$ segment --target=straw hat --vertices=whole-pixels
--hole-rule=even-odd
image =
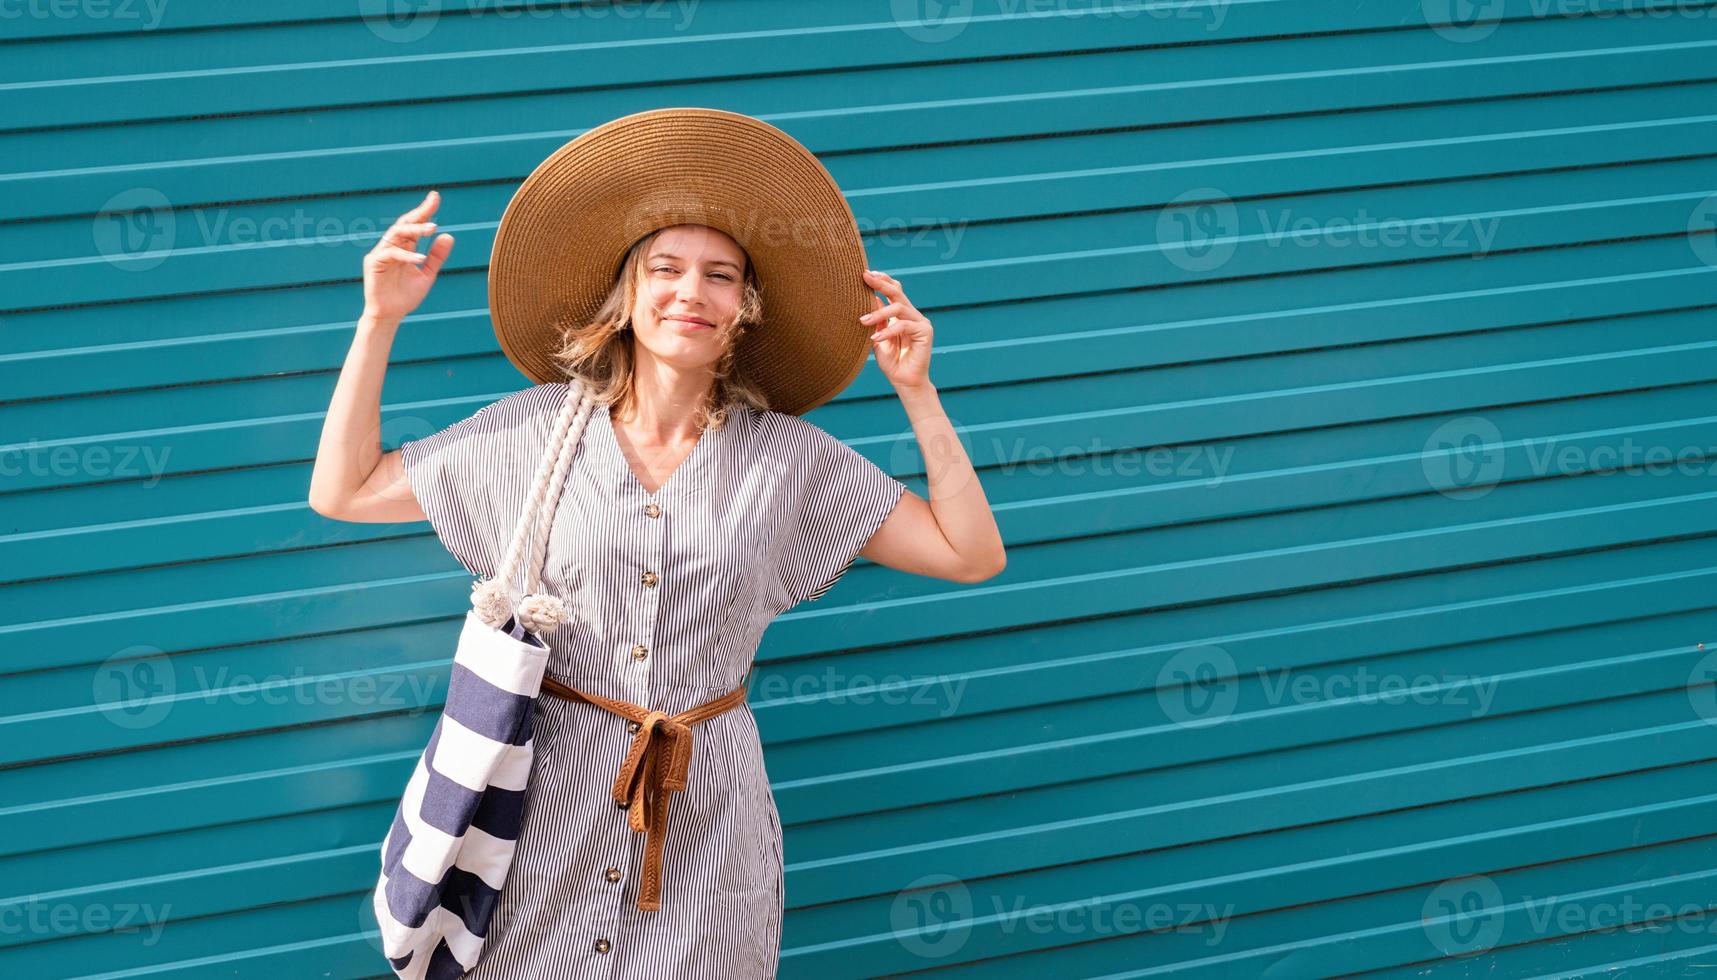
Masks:
[[[612,287],[627,249],[647,232],[682,223],[704,224],[728,234],[748,253],[759,283],[765,317],[739,338],[734,359],[766,392],[773,410],[799,415],[831,399],[857,376],[870,351],[869,330],[857,317],[875,308],[874,295],[861,276],[867,263],[856,221],[836,182],[810,151],[780,129],[748,115],[707,108],[663,108],[624,116],[587,131],[556,150],[523,181],[506,208],[494,238],[489,273],[489,307],[501,350],[535,383],[565,380],[550,354],[560,346],[562,329],[591,320]]]

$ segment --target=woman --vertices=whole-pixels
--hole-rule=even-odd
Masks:
[[[626,117],[572,141],[524,182],[502,221],[491,263],[491,311],[507,355],[539,381],[436,433],[384,453],[378,444],[380,388],[394,331],[427,294],[454,243],[443,233],[420,255],[417,240],[435,232],[436,192],[394,222],[365,261],[365,308],[329,408],[309,493],[317,513],[347,521],[428,521],[449,550],[475,575],[493,575],[569,382],[578,378],[597,398],[552,521],[542,586],[579,611],[548,635],[554,679],[672,715],[742,685],[764,626],[792,604],[822,597],[859,555],[901,571],[977,583],[1002,571],[1005,551],[984,493],[928,379],[931,326],[892,277],[862,269],[862,250],[838,189],[804,149],[773,130],[738,162],[713,167],[701,185],[691,160],[669,161],[653,176],[605,162],[591,133],[643,145],[637,126],[671,116],[677,126],[699,126],[695,146],[760,132],[757,120],[711,110],[663,110]],[[471,978],[571,976],[773,977],[778,960],[784,889],[780,826],[754,721],[745,705],[698,723],[686,788],[670,797],[664,847],[651,854],[607,794],[638,729],[579,699],[540,697],[536,757],[514,858]],[[929,501],[797,414],[843,387],[863,364],[866,330],[878,363],[907,411],[929,467]],[[749,234],[752,249],[721,229],[674,216],[707,212],[736,230],[794,195],[794,182],[821,207],[843,215],[833,259],[825,247]],[[645,235],[565,203],[566,187],[601,188],[626,211],[653,215]],[[765,295],[816,297],[823,290],[828,308],[770,311]],[[826,312],[866,295],[871,311],[830,326]],[[548,253],[549,278],[527,271],[528,263]],[[567,213],[587,216],[580,227],[554,226]],[[554,309],[581,311],[548,329]],[[846,263],[860,289],[833,275]]]

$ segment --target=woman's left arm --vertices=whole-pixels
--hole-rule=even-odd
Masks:
[[[926,464],[929,501],[907,490],[891,513],[860,552],[867,559],[902,571],[965,582],[979,582],[1001,573],[1007,561],[998,526],[971,461],[944,411],[928,373],[932,338],[932,323],[909,302],[899,282],[883,273],[866,270],[865,285],[889,298],[859,320],[876,331],[871,335],[878,367],[893,385],[905,409]]]

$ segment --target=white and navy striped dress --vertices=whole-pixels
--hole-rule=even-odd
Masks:
[[[606,405],[594,409],[558,502],[543,574],[544,588],[569,600],[571,621],[551,632],[548,672],[584,690],[677,714],[739,685],[769,620],[798,602],[821,597],[848,568],[904,492],[904,485],[825,431],[794,415],[737,408],[721,428],[709,428],[656,494],[645,491],[624,459]],[[783,835],[750,707],[737,708],[694,726],[689,788],[671,797],[659,911],[637,911],[635,890],[645,841],[611,799],[612,784],[631,739],[624,719],[596,707],[545,694],[538,700],[536,750],[517,848],[477,965],[464,976],[481,980],[556,978],[768,978],[777,971],[784,904]],[[441,542],[473,574],[494,574],[567,391],[558,381],[514,392],[439,432],[400,447],[410,486]]]

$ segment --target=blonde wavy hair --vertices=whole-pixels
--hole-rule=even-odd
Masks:
[[[589,322],[560,326],[561,346],[550,355],[569,379],[583,380],[596,400],[606,403],[623,418],[635,411],[635,338],[631,314],[647,274],[646,259],[655,240],[667,229],[661,228],[642,237],[628,249],[613,287]],[[764,305],[750,255],[740,248],[745,257],[741,306],[732,322],[716,325],[725,352],[715,366],[710,396],[697,412],[699,427],[719,428],[726,423],[732,409],[742,404],[763,411],[770,407],[764,391],[741,370],[735,359],[736,345],[743,334],[761,322]]]

